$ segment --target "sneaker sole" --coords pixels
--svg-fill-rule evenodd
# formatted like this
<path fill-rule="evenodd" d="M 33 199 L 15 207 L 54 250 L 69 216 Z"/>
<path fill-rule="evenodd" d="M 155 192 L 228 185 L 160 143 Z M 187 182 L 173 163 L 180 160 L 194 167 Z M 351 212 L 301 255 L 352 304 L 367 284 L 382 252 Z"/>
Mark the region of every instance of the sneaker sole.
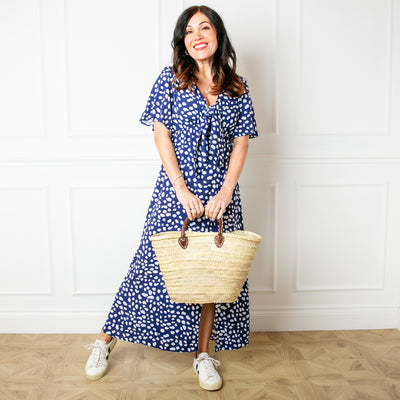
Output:
<path fill-rule="evenodd" d="M 108 368 L 108 364 L 107 367 L 101 372 L 95 375 L 88 375 L 86 372 L 86 378 L 90 380 L 97 380 L 104 376 Z M 109 353 L 108 351 L 109 355 L 115 346 L 117 342 L 117 339 L 113 338 L 113 342 L 111 344 L 109 348 Z"/>
<path fill-rule="evenodd" d="M 196 370 L 195 367 L 196 366 L 193 366 L 193 370 L 196 375 L 197 375 L 199 379 L 199 383 L 200 387 L 206 390 L 211 391 L 215 391 L 221 389 L 221 388 L 223 384 L 222 378 L 221 381 L 215 384 L 210 384 L 204 383 L 200 380 L 199 375 Z"/>

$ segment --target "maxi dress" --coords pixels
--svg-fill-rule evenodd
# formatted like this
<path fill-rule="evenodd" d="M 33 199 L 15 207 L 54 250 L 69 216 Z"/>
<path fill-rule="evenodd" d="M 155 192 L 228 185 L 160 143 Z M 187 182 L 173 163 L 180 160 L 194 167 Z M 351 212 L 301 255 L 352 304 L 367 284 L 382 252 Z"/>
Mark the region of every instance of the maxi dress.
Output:
<path fill-rule="evenodd" d="M 118 290 L 102 331 L 118 339 L 175 352 L 192 352 L 197 350 L 199 322 L 202 304 L 176 303 L 169 298 L 149 236 L 164 231 L 180 230 L 187 214 L 178 200 L 163 165 L 158 176 L 145 221 L 142 237 L 127 274 Z M 174 74 L 171 67 L 165 67 L 155 82 L 140 121 L 154 129 L 153 121 L 162 122 L 172 133 L 171 137 L 180 169 L 189 190 L 197 196 L 205 206 L 210 198 L 217 194 L 225 179 L 234 138 L 247 135 L 251 138 L 258 136 L 253 108 L 246 81 L 241 77 L 247 91 L 239 97 L 231 97 L 223 92 L 218 96 L 215 105 L 209 105 L 195 84 L 191 90 L 176 90 L 179 81 L 173 82 Z M 235 303 L 214 304 L 215 315 L 210 339 L 214 341 L 214 351 L 237 349 L 248 345 L 250 328 L 248 279 L 247 278 Z M 224 232 L 244 229 L 239 189 L 238 184 L 234 190 L 232 199 L 223 216 Z M 191 221 L 188 229 L 194 231 L 218 231 L 217 223 L 203 217 Z"/>

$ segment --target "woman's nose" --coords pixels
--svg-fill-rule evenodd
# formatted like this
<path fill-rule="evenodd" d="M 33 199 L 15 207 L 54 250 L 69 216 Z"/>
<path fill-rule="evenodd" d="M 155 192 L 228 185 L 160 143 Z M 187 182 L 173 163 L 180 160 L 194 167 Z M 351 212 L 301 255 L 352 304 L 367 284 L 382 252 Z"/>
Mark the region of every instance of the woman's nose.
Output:
<path fill-rule="evenodd" d="M 197 40 L 202 38 L 202 34 L 200 30 L 197 30 L 195 33 L 195 39 Z"/>

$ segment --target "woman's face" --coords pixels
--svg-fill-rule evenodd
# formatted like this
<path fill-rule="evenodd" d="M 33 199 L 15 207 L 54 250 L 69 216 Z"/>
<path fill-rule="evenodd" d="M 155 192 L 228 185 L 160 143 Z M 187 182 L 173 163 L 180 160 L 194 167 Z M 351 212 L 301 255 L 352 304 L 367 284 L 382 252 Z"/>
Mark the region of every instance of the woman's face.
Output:
<path fill-rule="evenodd" d="M 210 22 L 209 18 L 202 13 L 198 12 L 192 16 L 187 25 L 185 33 L 185 38 L 184 40 L 185 46 L 190 56 L 197 62 L 212 61 L 215 53 L 218 47 L 217 34 L 215 27 Z"/>

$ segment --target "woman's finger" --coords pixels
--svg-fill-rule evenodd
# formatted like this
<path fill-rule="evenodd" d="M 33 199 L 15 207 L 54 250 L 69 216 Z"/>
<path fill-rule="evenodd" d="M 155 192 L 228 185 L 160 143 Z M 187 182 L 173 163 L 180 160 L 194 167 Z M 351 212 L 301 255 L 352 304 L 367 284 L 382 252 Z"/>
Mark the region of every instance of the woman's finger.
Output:
<path fill-rule="evenodd" d="M 205 214 L 206 218 L 207 218 L 211 219 L 212 215 L 212 211 L 214 207 L 214 205 L 209 203 L 208 203 L 205 209 Z"/>
<path fill-rule="evenodd" d="M 192 200 L 191 198 L 190 207 L 191 211 L 194 218 L 198 218 L 200 216 L 201 210 L 199 204 L 199 200 L 197 197 L 193 196 Z"/>
<path fill-rule="evenodd" d="M 196 207 L 194 207 L 191 209 L 192 215 L 194 218 L 199 218 L 199 213 Z"/>
<path fill-rule="evenodd" d="M 225 209 L 223 208 L 221 208 L 217 216 L 217 219 L 221 219 L 222 218 L 225 211 Z"/>
<path fill-rule="evenodd" d="M 190 220 L 192 220 L 196 217 L 196 213 L 197 213 L 195 208 L 193 204 L 189 202 L 187 208 L 186 207 L 187 216 L 188 216 Z"/>
<path fill-rule="evenodd" d="M 197 217 L 199 217 L 203 214 L 204 210 L 204 208 L 200 200 L 200 199 L 197 198 L 196 201 L 197 199 L 195 207 L 197 212 Z"/>
<path fill-rule="evenodd" d="M 213 210 L 212 209 L 211 218 L 214 222 L 216 218 L 220 209 L 221 208 L 217 205 L 216 204 Z"/>
<path fill-rule="evenodd" d="M 194 218 L 200 218 L 203 213 L 204 208 L 201 202 L 198 198 L 194 196 L 192 200 L 190 201 L 189 206 L 189 211 L 190 215 Z"/>
<path fill-rule="evenodd" d="M 226 210 L 227 204 L 221 201 L 219 204 L 219 206 L 216 211 L 217 213 L 216 217 L 217 219 L 221 219 Z"/>
<path fill-rule="evenodd" d="M 211 211 L 211 220 L 213 220 L 213 222 L 216 218 L 221 209 L 218 205 L 214 207 Z"/>

